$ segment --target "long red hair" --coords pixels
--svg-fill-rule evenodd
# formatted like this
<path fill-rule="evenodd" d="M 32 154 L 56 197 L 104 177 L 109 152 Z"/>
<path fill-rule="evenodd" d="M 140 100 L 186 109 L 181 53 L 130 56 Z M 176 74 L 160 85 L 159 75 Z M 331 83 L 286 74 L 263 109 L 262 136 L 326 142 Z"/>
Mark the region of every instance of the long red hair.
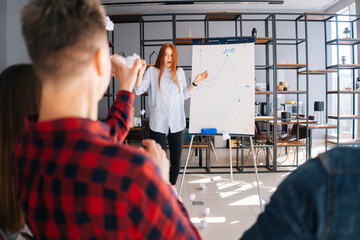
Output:
<path fill-rule="evenodd" d="M 165 43 L 161 47 L 155 63 L 154 67 L 160 69 L 158 81 L 159 88 L 160 90 L 160 81 L 165 68 L 164 64 L 165 54 L 166 49 L 169 48 L 172 50 L 172 64 L 170 69 L 171 73 L 171 78 L 178 87 L 180 93 L 180 87 L 179 80 L 178 80 L 176 72 L 177 72 L 178 52 L 175 46 L 176 45 L 174 45 L 170 43 Z"/>

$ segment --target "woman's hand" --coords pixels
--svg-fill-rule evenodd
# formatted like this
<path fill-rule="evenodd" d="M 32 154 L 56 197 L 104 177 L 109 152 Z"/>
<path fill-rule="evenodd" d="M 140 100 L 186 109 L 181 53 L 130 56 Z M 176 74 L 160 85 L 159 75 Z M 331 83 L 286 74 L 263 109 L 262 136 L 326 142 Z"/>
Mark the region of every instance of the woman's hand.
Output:
<path fill-rule="evenodd" d="M 141 67 L 139 71 L 139 76 L 143 76 L 144 73 L 146 69 L 147 65 L 145 60 L 141 60 Z"/>
<path fill-rule="evenodd" d="M 202 73 L 198 74 L 197 73 L 196 79 L 195 77 L 194 83 L 197 85 L 204 81 L 206 78 L 207 80 L 208 74 L 207 70 Z"/>

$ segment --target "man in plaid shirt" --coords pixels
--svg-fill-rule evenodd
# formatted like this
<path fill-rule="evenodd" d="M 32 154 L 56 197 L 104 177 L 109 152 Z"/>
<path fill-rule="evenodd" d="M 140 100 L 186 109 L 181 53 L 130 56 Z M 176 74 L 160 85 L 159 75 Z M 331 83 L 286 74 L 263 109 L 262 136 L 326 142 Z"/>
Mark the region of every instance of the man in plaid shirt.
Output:
<path fill-rule="evenodd" d="M 26 121 L 26 130 L 16 143 L 13 156 L 14 174 L 18 195 L 23 206 L 29 226 L 37 238 L 44 239 L 200 239 L 199 234 L 192 224 L 184 207 L 177 199 L 168 183 L 169 165 L 165 152 L 153 140 L 144 140 L 146 150 L 133 148 L 121 145 L 129 129 L 131 112 L 134 96 L 131 92 L 137 75 L 143 73 L 146 63 L 142 60 L 137 60 L 131 69 L 123 65 L 114 58 L 110 61 L 108 45 L 104 22 L 104 11 L 97 0 L 31 0 L 22 10 L 22 29 L 29 53 L 43 86 L 39 116 L 31 116 Z M 110 71 L 119 81 L 119 91 L 104 123 L 96 121 L 98 113 L 98 103 L 107 89 L 110 78 Z"/>

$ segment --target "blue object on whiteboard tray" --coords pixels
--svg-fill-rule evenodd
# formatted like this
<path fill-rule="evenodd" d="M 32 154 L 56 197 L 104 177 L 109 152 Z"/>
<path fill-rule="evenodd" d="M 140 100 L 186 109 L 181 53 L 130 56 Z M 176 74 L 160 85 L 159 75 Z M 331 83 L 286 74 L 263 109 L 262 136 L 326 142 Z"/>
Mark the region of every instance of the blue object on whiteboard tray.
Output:
<path fill-rule="evenodd" d="M 217 134 L 217 129 L 215 128 L 202 128 L 201 130 L 201 134 Z"/>

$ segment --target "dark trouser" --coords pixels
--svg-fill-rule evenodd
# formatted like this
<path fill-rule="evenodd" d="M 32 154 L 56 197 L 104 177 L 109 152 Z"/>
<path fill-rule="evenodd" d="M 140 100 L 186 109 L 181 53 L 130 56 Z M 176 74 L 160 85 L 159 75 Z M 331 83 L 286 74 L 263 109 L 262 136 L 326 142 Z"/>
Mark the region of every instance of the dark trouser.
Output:
<path fill-rule="evenodd" d="M 170 151 L 170 181 L 172 185 L 175 185 L 179 173 L 181 161 L 182 147 L 183 142 L 182 135 L 182 131 L 174 133 L 171 133 L 169 129 L 168 138 L 169 145 Z M 150 138 L 154 140 L 161 145 L 164 150 L 166 151 L 166 135 L 162 133 L 156 132 L 155 132 L 150 129 Z"/>

